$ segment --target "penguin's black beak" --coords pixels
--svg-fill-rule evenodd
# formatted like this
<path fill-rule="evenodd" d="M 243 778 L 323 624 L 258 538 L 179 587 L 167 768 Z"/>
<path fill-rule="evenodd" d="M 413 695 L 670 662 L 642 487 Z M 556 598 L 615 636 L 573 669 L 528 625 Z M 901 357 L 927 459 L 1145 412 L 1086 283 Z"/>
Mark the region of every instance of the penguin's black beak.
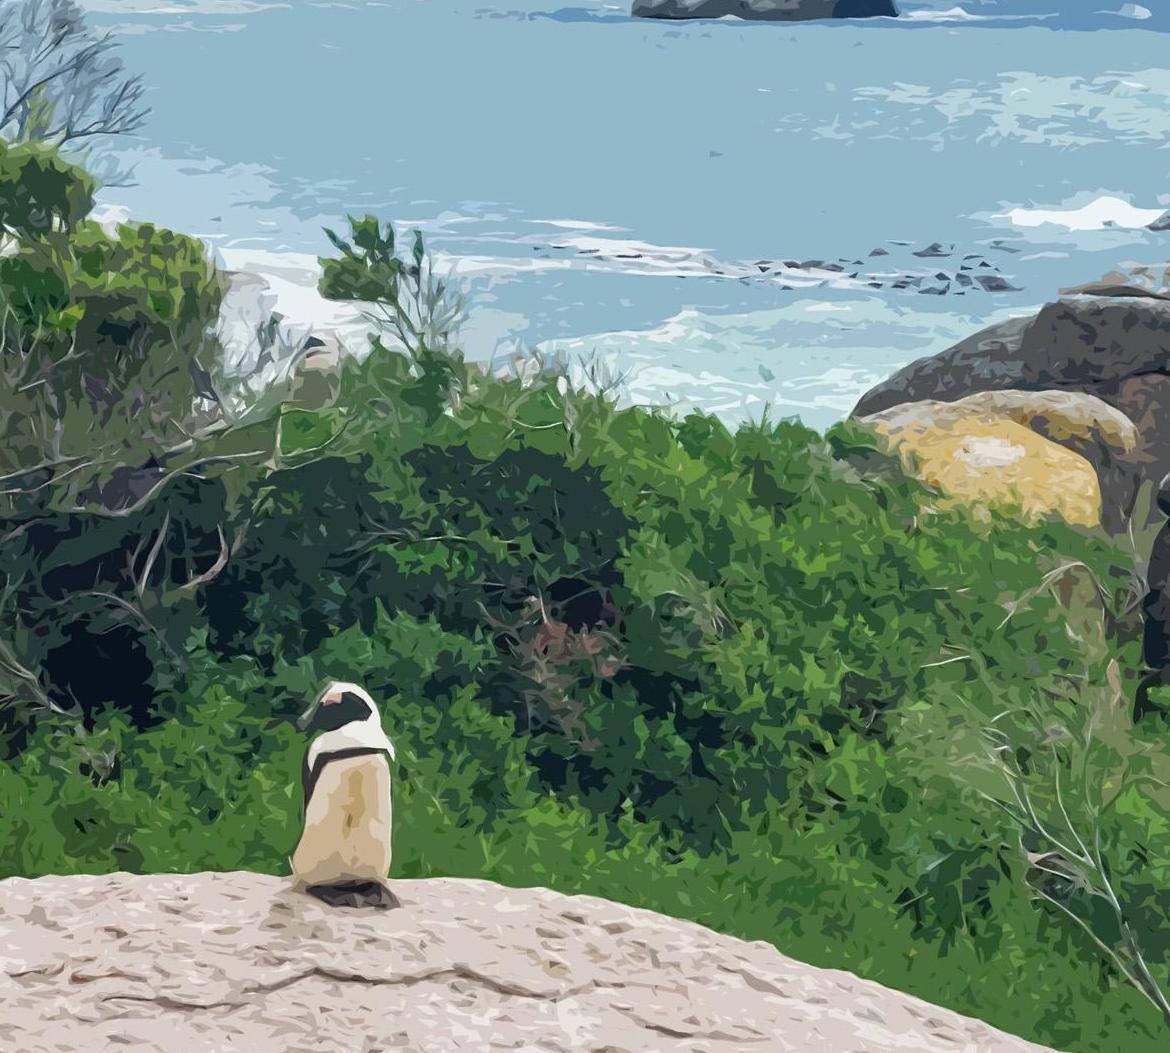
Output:
<path fill-rule="evenodd" d="M 297 727 L 302 731 L 307 730 L 320 707 L 321 701 L 319 697 L 301 715 L 296 722 Z"/>

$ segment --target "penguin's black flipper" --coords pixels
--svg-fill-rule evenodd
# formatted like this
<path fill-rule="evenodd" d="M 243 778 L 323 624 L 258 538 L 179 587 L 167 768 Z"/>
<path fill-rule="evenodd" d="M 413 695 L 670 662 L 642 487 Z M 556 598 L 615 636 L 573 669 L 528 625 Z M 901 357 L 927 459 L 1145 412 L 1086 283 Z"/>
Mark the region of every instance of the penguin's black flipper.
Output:
<path fill-rule="evenodd" d="M 308 886 L 306 891 L 331 907 L 393 909 L 401 906 L 400 902 L 388 888 L 376 881 L 350 881 L 331 884 L 321 884 Z"/>

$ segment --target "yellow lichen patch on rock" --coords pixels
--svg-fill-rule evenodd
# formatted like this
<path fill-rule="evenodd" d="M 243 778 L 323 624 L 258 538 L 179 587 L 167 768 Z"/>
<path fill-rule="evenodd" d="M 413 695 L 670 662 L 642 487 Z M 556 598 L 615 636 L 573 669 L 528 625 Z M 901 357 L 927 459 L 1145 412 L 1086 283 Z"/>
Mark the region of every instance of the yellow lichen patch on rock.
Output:
<path fill-rule="evenodd" d="M 863 419 L 896 450 L 906 470 L 928 485 L 965 504 L 1001 509 L 1030 520 L 1055 515 L 1070 523 L 1085 526 L 1098 526 L 1101 514 L 1101 490 L 1096 471 L 1086 459 L 1041 436 L 1026 426 L 978 407 L 938 402 L 919 402 L 899 406 Z"/>
<path fill-rule="evenodd" d="M 1095 396 L 1081 392 L 1054 390 L 1031 391 L 1019 390 L 978 392 L 953 403 L 958 407 L 969 407 L 1000 417 L 1011 419 L 1043 436 L 1080 453 L 1095 448 L 1107 449 L 1117 453 L 1132 453 L 1139 443 L 1139 435 L 1135 424 L 1122 412 Z"/>

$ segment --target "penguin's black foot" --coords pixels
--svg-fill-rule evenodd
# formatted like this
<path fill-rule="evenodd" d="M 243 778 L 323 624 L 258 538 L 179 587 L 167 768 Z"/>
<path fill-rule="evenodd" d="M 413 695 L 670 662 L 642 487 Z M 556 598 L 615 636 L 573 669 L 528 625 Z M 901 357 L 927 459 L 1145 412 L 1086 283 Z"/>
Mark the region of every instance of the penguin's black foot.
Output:
<path fill-rule="evenodd" d="M 320 884 L 308 886 L 306 892 L 332 907 L 390 909 L 401 906 L 400 902 L 386 886 L 376 881 L 348 881 L 329 884 Z"/>

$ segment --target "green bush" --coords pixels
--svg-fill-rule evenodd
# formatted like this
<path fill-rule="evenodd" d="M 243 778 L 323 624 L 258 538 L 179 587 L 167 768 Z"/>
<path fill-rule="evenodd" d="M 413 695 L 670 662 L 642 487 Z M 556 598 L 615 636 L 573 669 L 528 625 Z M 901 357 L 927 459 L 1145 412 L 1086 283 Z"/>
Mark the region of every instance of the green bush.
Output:
<path fill-rule="evenodd" d="M 219 351 L 214 333 L 225 284 L 200 241 L 148 224 L 122 225 L 111 233 L 86 217 L 93 204 L 93 180 L 45 146 L 0 146 L 0 222 L 5 250 L 0 260 L 0 470 L 4 481 L 3 500 L 16 515 L 35 507 L 119 509 L 133 502 L 144 487 L 135 485 L 178 455 L 189 455 L 196 435 L 214 419 L 215 392 L 204 364 Z"/>

